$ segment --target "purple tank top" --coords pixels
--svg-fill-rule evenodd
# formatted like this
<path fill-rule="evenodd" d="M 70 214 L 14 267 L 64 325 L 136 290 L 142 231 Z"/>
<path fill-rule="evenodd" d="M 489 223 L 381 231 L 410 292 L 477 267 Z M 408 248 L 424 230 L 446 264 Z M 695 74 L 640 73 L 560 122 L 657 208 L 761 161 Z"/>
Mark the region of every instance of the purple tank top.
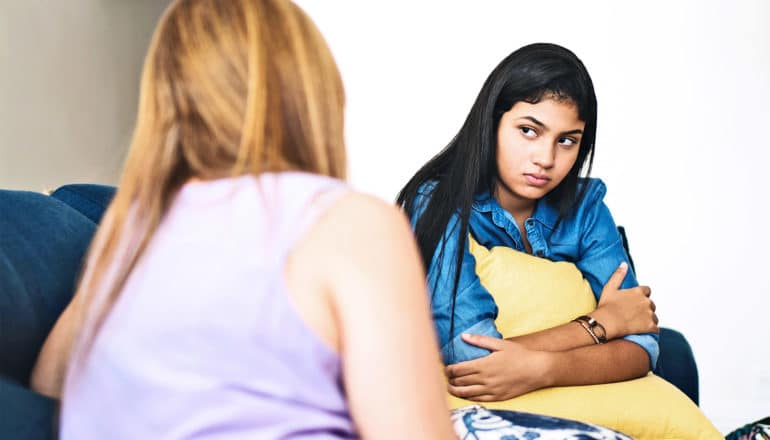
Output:
<path fill-rule="evenodd" d="M 127 283 L 80 370 L 70 372 L 66 380 L 61 419 L 61 439 L 242 439 L 357 438 L 342 387 L 340 358 L 309 329 L 289 301 L 284 282 L 284 265 L 289 252 L 332 200 L 347 190 L 345 184 L 337 180 L 305 173 L 290 172 L 190 183 L 183 187 Z M 325 203 L 316 203 L 320 194 Z"/>

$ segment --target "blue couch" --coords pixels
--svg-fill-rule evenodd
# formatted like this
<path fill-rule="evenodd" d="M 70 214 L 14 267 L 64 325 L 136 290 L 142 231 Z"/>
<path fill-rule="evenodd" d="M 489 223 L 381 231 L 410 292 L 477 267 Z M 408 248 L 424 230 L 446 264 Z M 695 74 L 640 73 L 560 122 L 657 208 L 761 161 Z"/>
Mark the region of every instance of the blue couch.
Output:
<path fill-rule="evenodd" d="M 0 438 L 11 438 L 19 440 L 55 438 L 57 402 L 29 390 L 30 373 L 42 344 L 57 318 L 71 298 L 87 248 L 106 207 L 114 195 L 114 187 L 96 185 L 67 185 L 56 190 L 49 196 L 33 192 L 0 190 Z M 685 338 L 678 331 L 662 328 L 660 338 L 661 354 L 656 373 L 679 388 L 698 404 L 698 373 L 693 354 Z"/>

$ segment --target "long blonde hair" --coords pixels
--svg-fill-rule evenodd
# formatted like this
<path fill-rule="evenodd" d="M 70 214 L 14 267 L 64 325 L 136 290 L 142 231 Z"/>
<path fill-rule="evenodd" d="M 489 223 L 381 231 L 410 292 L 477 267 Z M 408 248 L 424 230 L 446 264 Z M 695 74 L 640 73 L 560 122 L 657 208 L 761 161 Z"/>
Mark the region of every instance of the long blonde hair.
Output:
<path fill-rule="evenodd" d="M 210 179 L 275 171 L 300 170 L 344 179 L 346 164 L 343 137 L 344 92 L 338 70 L 324 39 L 310 19 L 299 7 L 287 0 L 177 0 L 168 8 L 155 31 L 142 74 L 139 108 L 133 139 L 118 190 L 93 241 L 82 278 L 75 297 L 80 305 L 76 325 L 79 335 L 74 362 L 89 352 L 95 337 L 181 186 L 191 178 Z"/>

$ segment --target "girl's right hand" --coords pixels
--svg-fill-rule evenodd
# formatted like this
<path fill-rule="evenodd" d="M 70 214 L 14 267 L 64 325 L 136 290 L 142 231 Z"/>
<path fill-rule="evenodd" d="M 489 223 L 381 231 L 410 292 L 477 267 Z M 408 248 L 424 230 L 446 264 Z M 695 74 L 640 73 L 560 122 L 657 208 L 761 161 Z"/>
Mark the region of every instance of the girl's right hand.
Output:
<path fill-rule="evenodd" d="M 602 291 L 597 309 L 590 315 L 605 327 L 608 340 L 617 338 L 632 334 L 649 333 L 659 333 L 658 319 L 655 313 L 655 303 L 650 299 L 651 289 L 647 286 L 642 286 L 626 289 L 619 289 L 628 270 L 628 264 L 623 262 L 616 270 L 605 285 Z"/>

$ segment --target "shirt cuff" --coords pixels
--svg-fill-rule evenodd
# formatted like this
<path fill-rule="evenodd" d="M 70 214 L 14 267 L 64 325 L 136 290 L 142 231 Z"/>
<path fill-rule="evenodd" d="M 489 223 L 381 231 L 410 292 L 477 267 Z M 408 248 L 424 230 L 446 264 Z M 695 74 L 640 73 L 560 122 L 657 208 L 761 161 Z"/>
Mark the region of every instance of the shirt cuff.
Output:
<path fill-rule="evenodd" d="M 483 357 L 491 353 L 489 350 L 469 344 L 462 340 L 461 335 L 464 333 L 484 335 L 496 338 L 502 338 L 495 325 L 494 320 L 487 318 L 460 332 L 451 340 L 442 347 L 441 353 L 444 363 L 448 365 Z"/>
<path fill-rule="evenodd" d="M 660 350 L 658 342 L 659 336 L 658 334 L 646 333 L 648 334 L 638 334 L 628 335 L 622 338 L 624 339 L 633 342 L 639 345 L 648 353 L 650 360 L 650 371 L 654 370 L 657 364 Z"/>

